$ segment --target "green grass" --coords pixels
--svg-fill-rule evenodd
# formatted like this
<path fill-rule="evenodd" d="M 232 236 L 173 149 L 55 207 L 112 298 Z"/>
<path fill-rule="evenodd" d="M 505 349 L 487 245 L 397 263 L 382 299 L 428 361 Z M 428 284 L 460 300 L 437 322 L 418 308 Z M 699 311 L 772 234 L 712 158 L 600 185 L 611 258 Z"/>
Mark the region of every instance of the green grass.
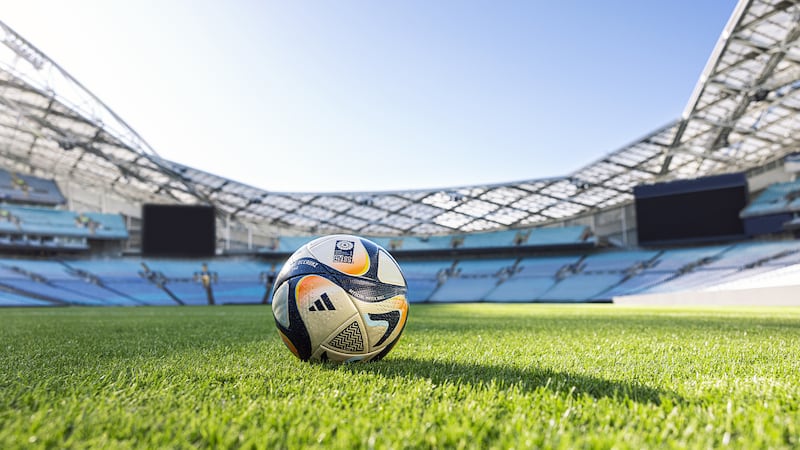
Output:
<path fill-rule="evenodd" d="M 624 308 L 608 305 L 466 305 L 412 305 L 408 326 L 401 341 L 383 362 L 339 366 L 303 363 L 292 356 L 277 336 L 269 307 L 204 307 L 0 309 L 0 448 L 293 448 L 586 448 L 721 448 L 800 448 L 800 309 L 674 309 Z"/>

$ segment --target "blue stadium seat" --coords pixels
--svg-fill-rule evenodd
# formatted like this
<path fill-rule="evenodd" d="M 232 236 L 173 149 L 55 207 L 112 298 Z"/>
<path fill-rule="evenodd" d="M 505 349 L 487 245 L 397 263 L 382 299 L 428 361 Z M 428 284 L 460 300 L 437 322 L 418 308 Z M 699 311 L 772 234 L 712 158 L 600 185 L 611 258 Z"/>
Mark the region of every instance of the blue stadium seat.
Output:
<path fill-rule="evenodd" d="M 532 229 L 530 234 L 524 244 L 531 247 L 542 247 L 565 246 L 581 245 L 584 244 L 591 245 L 595 242 L 589 235 L 589 228 L 585 226 L 568 226 L 564 227 L 554 227 L 538 228 Z"/>
<path fill-rule="evenodd" d="M 407 296 L 407 300 L 412 303 L 416 303 L 425 302 L 429 300 L 431 296 L 438 286 L 438 281 L 434 278 L 409 278 L 407 281 L 408 287 Z"/>
<path fill-rule="evenodd" d="M 460 248 L 502 248 L 513 247 L 519 245 L 527 235 L 527 231 L 511 230 L 502 230 L 504 231 L 487 232 L 463 235 L 463 242 Z"/>
<path fill-rule="evenodd" d="M 1 207 L 19 219 L 19 227 L 20 231 L 27 234 L 40 235 L 74 236 L 79 237 L 84 237 L 88 236 L 88 230 L 83 229 L 78 226 L 75 220 L 76 215 L 70 211 L 66 211 L 37 207 L 9 205 L 5 205 Z"/>
<path fill-rule="evenodd" d="M 104 280 L 104 284 L 108 287 L 116 291 L 124 293 L 133 298 L 142 305 L 176 305 L 177 303 L 163 290 L 143 279 L 138 280 L 134 279 L 122 280 L 112 279 L 110 280 Z"/>
<path fill-rule="evenodd" d="M 102 306 L 136 306 L 142 304 L 131 297 L 120 292 L 116 292 L 110 289 L 82 280 L 60 280 L 51 282 L 52 285 L 60 290 L 70 292 L 78 292 L 82 294 L 98 300 Z"/>
<path fill-rule="evenodd" d="M 517 266 L 518 273 L 513 277 L 539 277 L 544 276 L 555 277 L 559 271 L 568 266 L 577 264 L 581 256 L 579 255 L 571 256 L 532 257 L 522 259 Z"/>
<path fill-rule="evenodd" d="M 616 286 L 605 292 L 592 297 L 593 300 L 606 299 L 613 299 L 613 297 L 629 295 L 633 295 L 664 282 L 673 277 L 678 276 L 673 272 L 641 272 L 626 280 Z"/>
<path fill-rule="evenodd" d="M 737 272 L 739 269 L 702 269 L 689 272 L 642 290 L 638 293 L 644 294 L 685 291 L 703 288 L 723 281 L 727 277 Z"/>
<path fill-rule="evenodd" d="M 514 277 L 507 280 L 500 284 L 493 290 L 484 296 L 484 300 L 492 302 L 527 302 L 534 301 L 542 297 L 542 295 L 554 286 L 557 278 L 553 277 L 532 276 L 534 277 Z"/>
<path fill-rule="evenodd" d="M 205 289 L 199 281 L 190 281 L 169 281 L 165 284 L 164 288 L 168 290 L 183 303 L 187 305 L 205 305 L 210 304 L 208 295 Z"/>
<path fill-rule="evenodd" d="M 656 251 L 631 250 L 625 251 L 612 251 L 588 255 L 581 263 L 583 272 L 624 272 L 646 263 L 656 257 L 660 253 Z"/>
<path fill-rule="evenodd" d="M 141 261 L 145 263 L 150 270 L 160 272 L 169 279 L 179 281 L 191 280 L 195 273 L 201 272 L 204 262 L 210 270 L 210 264 L 205 260 L 181 260 L 159 259 L 146 259 Z"/>
<path fill-rule="evenodd" d="M 496 275 L 504 269 L 509 269 L 515 264 L 516 260 L 512 258 L 496 259 L 493 258 L 489 259 L 475 259 L 458 261 L 455 267 L 455 271 L 460 277 L 471 276 Z"/>
<path fill-rule="evenodd" d="M 729 248 L 729 246 L 711 246 L 707 247 L 671 249 L 664 250 L 656 259 L 648 270 L 664 272 L 674 272 L 686 267 L 692 266 L 714 258 Z"/>
<path fill-rule="evenodd" d="M 27 280 L 4 280 L 3 284 L 21 295 L 36 297 L 77 305 L 90 305 L 101 306 L 105 303 L 105 299 L 101 297 L 97 297 L 82 290 L 75 290 L 69 289 L 53 284 L 26 279 Z"/>
<path fill-rule="evenodd" d="M 219 281 L 212 286 L 216 304 L 258 304 L 262 302 L 266 293 L 266 288 L 264 284 L 253 282 L 225 281 Z"/>
<path fill-rule="evenodd" d="M 54 180 L 41 178 L 28 175 L 13 173 L 0 168 L 0 201 L 55 206 L 64 204 L 66 200 Z"/>
<path fill-rule="evenodd" d="M 434 261 L 404 261 L 400 262 L 401 270 L 406 278 L 435 278 L 438 273 L 442 270 L 449 269 L 453 264 L 453 260 L 436 260 Z"/>
<path fill-rule="evenodd" d="M 212 286 L 215 298 L 215 302 L 239 304 L 244 303 L 257 304 L 262 302 L 266 294 L 267 282 L 270 274 L 275 275 L 281 269 L 280 265 L 260 261 L 242 260 L 225 260 L 223 261 L 211 261 L 208 266 L 209 270 L 217 275 L 216 282 Z"/>
<path fill-rule="evenodd" d="M 795 212 L 800 211 L 800 202 L 797 201 L 797 196 L 800 195 L 800 179 L 792 182 L 776 183 L 769 186 L 747 205 L 740 213 L 740 218 L 749 218 L 759 216 L 777 214 L 788 212 Z"/>
<path fill-rule="evenodd" d="M 800 251 L 800 241 L 779 241 L 775 242 L 758 242 L 737 244 L 720 253 L 716 260 L 704 266 L 704 269 L 727 268 L 742 268 L 745 266 L 758 263 L 765 260 Z"/>
<path fill-rule="evenodd" d="M 16 294 L 5 290 L 0 290 L 0 307 L 14 307 L 45 306 L 52 306 L 54 303 L 43 300 Z"/>
<path fill-rule="evenodd" d="M 624 279 L 624 275 L 611 273 L 612 274 L 579 274 L 566 277 L 557 283 L 549 290 L 540 296 L 539 299 L 543 300 L 563 302 L 580 302 L 600 297 L 605 291 L 609 290 L 618 284 Z"/>
<path fill-rule="evenodd" d="M 473 302 L 482 300 L 498 283 L 498 279 L 494 277 L 466 278 L 455 277 L 449 279 L 443 284 L 430 296 L 429 301 L 434 302 Z"/>
<path fill-rule="evenodd" d="M 98 226 L 89 229 L 89 237 L 96 239 L 112 239 L 117 240 L 128 239 L 129 235 L 126 225 L 122 216 L 118 214 L 113 214 L 88 212 L 83 214 Z"/>

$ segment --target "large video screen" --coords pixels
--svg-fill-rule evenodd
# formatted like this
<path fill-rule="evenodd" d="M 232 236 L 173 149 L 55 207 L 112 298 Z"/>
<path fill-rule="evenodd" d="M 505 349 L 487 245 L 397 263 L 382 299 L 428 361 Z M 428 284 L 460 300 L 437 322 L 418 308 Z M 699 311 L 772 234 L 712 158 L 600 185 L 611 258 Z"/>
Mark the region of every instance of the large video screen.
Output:
<path fill-rule="evenodd" d="M 738 238 L 744 236 L 744 226 L 739 214 L 747 203 L 749 194 L 745 174 L 738 173 L 638 186 L 634 190 L 638 238 L 640 244 L 666 244 L 680 242 L 698 242 Z"/>
<path fill-rule="evenodd" d="M 215 212 L 212 206 L 184 205 L 146 204 L 142 206 L 142 256 L 182 257 L 203 257 L 215 255 L 216 237 Z"/>

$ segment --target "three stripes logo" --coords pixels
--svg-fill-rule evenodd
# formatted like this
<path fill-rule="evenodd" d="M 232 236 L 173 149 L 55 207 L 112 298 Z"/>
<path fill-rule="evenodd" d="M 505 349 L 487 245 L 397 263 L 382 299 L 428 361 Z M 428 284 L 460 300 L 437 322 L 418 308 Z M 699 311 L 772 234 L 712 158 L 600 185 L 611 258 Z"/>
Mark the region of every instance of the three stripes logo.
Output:
<path fill-rule="evenodd" d="M 308 309 L 310 311 L 332 311 L 336 310 L 335 306 L 331 301 L 327 293 L 322 293 L 320 298 L 316 300 Z"/>

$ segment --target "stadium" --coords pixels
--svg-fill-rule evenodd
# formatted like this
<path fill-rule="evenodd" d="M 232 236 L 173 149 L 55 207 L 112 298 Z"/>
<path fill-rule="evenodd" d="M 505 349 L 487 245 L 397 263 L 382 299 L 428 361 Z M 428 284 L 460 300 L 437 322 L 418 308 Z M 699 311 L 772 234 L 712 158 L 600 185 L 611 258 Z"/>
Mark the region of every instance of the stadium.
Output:
<path fill-rule="evenodd" d="M 800 308 L 800 3 L 775 0 L 741 0 L 733 11 L 682 113 L 672 121 L 564 176 L 500 183 L 398 191 L 293 193 L 264 190 L 164 158 L 95 95 L 32 43 L 0 21 L 0 323 L 0 448 L 199 448 L 629 448 L 682 447 L 795 448 L 800 445 Z M 270 302 L 278 272 L 289 256 L 308 241 L 334 233 L 366 237 L 393 254 L 408 284 L 409 323 L 401 342 L 383 361 L 351 365 L 310 364 L 293 358 L 276 334 Z"/>

